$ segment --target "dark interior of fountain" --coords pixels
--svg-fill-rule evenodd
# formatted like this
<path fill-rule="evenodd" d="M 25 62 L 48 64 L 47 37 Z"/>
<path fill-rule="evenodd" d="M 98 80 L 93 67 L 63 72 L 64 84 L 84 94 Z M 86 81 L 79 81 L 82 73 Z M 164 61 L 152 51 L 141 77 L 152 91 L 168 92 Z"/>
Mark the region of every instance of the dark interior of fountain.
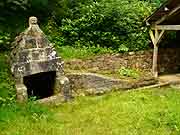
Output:
<path fill-rule="evenodd" d="M 26 76 L 22 79 L 24 79 L 24 84 L 26 85 L 28 93 L 28 97 L 37 97 L 35 98 L 40 99 L 52 96 L 54 93 L 54 87 L 55 83 L 56 73 L 55 71 L 51 72 L 45 72 L 32 75 L 28 76 Z"/>

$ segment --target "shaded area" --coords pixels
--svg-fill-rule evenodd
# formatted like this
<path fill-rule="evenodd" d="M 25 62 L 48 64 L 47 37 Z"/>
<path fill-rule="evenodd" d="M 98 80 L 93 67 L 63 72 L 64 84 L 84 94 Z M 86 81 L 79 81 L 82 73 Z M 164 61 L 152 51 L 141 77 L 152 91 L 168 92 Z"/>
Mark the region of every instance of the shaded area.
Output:
<path fill-rule="evenodd" d="M 161 48 L 159 49 L 158 62 L 158 70 L 160 75 L 165 74 L 180 73 L 180 55 L 179 51 L 180 53 L 180 48 Z"/>
<path fill-rule="evenodd" d="M 179 45 L 180 37 L 180 32 L 178 31 L 169 31 L 171 32 L 166 32 L 163 38 L 163 40 L 159 46 L 158 59 L 158 70 L 161 75 L 164 74 L 180 73 L 180 43 Z"/>
<path fill-rule="evenodd" d="M 38 98 L 39 99 L 45 98 L 53 95 L 54 91 L 53 89 L 54 89 L 56 74 L 56 72 L 54 71 L 52 72 L 45 72 L 32 75 L 28 76 L 25 76 L 24 79 L 24 83 L 26 86 L 28 91 L 28 95 L 29 97 L 34 96 Z"/>

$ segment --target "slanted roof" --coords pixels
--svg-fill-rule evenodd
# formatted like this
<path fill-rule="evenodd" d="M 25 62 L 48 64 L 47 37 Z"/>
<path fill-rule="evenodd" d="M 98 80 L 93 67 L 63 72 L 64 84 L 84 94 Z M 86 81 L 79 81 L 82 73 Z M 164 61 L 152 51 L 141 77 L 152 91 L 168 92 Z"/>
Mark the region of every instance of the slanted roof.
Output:
<path fill-rule="evenodd" d="M 169 0 L 167 1 L 158 9 L 149 17 L 147 18 L 146 23 L 149 25 L 159 24 L 164 25 L 177 25 L 179 24 L 180 26 L 180 0 Z"/>

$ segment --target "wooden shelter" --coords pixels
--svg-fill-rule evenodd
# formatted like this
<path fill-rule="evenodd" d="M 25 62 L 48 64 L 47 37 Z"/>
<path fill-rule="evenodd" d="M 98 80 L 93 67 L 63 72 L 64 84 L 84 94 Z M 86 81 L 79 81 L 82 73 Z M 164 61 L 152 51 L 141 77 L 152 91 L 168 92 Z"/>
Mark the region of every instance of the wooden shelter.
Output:
<path fill-rule="evenodd" d="M 180 29 L 180 0 L 169 0 L 166 2 L 158 9 L 149 17 L 147 18 L 146 23 L 151 28 L 149 33 L 153 44 L 154 45 L 153 60 L 153 65 L 152 69 L 154 77 L 158 77 L 157 61 L 158 55 L 158 45 L 160 42 L 163 36 L 166 31 L 179 31 Z"/>

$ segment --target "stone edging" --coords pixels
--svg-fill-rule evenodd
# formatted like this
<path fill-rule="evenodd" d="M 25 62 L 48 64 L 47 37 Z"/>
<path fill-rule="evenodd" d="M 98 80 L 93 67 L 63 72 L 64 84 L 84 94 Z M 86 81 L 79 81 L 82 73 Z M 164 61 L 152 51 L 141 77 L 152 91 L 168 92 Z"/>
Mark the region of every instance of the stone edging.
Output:
<path fill-rule="evenodd" d="M 69 78 L 72 90 L 76 93 L 80 92 L 79 91 L 79 90 L 86 95 L 94 95 L 101 94 L 109 92 L 113 90 L 125 90 L 132 89 L 145 86 L 157 84 L 158 81 L 153 78 L 148 78 L 143 80 L 139 80 L 131 82 L 126 80 L 116 79 L 93 73 L 70 73 L 66 75 Z"/>

